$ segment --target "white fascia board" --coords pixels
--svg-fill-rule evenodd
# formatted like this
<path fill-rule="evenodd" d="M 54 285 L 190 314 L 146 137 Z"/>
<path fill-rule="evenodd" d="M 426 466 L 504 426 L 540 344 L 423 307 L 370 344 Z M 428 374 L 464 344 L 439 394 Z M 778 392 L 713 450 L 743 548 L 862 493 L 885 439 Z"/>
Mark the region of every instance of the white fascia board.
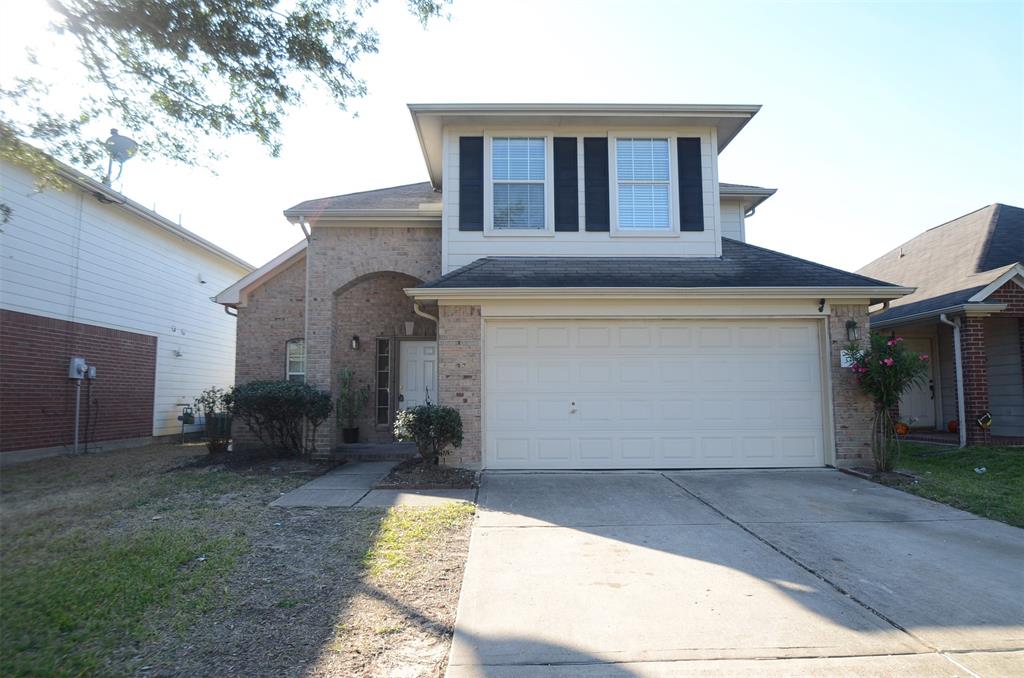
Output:
<path fill-rule="evenodd" d="M 1000 288 L 1010 280 L 1017 279 L 1018 284 L 1024 283 L 1024 265 L 1017 263 L 1011 265 L 1008 269 L 989 284 L 970 298 L 968 302 L 982 302 L 994 292 Z"/>
<path fill-rule="evenodd" d="M 724 298 L 747 299 L 752 297 L 765 298 L 864 299 L 879 300 L 894 299 L 912 293 L 915 288 L 893 287 L 782 287 L 668 288 L 639 287 L 635 288 L 562 288 L 545 287 L 541 288 L 405 288 L 406 295 L 418 299 L 465 299 L 480 300 L 517 298 L 584 299 L 602 298 L 610 299 L 665 298 L 692 299 L 707 299 Z"/>
<path fill-rule="evenodd" d="M 922 312 L 888 320 L 870 322 L 872 327 L 882 328 L 915 323 L 919 321 L 938 317 L 943 314 L 949 315 L 962 314 L 971 317 L 985 317 L 1005 310 L 1008 305 L 1000 303 L 996 304 L 968 303 Z"/>
<path fill-rule="evenodd" d="M 396 209 L 390 210 L 378 209 L 356 210 L 289 210 L 284 213 L 289 222 L 296 223 L 303 219 L 310 222 L 329 221 L 357 221 L 361 222 L 374 221 L 432 222 L 440 226 L 441 216 L 440 206 L 435 210 L 426 210 L 418 209 L 414 210 Z"/>
<path fill-rule="evenodd" d="M 241 302 L 243 294 L 252 288 L 271 278 L 277 271 L 298 259 L 300 255 L 304 255 L 308 242 L 304 239 L 257 269 L 251 272 L 212 298 L 215 302 L 227 306 L 237 307 Z"/>

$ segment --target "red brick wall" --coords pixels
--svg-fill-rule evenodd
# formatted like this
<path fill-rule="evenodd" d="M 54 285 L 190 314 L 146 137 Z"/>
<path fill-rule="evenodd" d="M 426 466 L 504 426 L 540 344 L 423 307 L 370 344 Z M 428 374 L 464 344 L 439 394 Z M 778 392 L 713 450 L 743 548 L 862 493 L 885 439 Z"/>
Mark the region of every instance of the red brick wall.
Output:
<path fill-rule="evenodd" d="M 80 440 L 100 441 L 152 436 L 157 341 L 155 337 L 4 310 L 0 310 L 0 452 L 71 445 L 73 441 L 75 385 L 67 376 L 70 357 L 78 355 L 97 368 L 97 379 L 91 382 L 83 381 L 81 396 Z"/>
<path fill-rule="evenodd" d="M 985 339 L 984 318 L 967 317 L 962 320 L 961 333 L 961 345 L 964 380 L 965 421 L 960 424 L 966 426 L 968 444 L 980 444 L 989 442 L 990 437 L 989 431 L 979 427 L 976 422 L 979 417 L 989 409 L 987 366 Z"/>
<path fill-rule="evenodd" d="M 999 314 L 1003 316 L 1007 316 L 1024 317 L 1024 288 L 1012 281 L 1009 281 L 990 295 L 985 301 L 987 303 L 1004 303 L 1008 305 L 1006 309 Z"/>

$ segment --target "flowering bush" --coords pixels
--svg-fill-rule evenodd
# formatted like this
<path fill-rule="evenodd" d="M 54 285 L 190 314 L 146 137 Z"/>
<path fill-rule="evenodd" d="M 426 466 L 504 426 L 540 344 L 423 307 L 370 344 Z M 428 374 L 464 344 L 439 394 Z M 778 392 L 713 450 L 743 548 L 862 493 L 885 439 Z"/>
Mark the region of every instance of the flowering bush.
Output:
<path fill-rule="evenodd" d="M 872 449 L 877 469 L 881 471 L 891 470 L 898 452 L 891 412 L 898 404 L 903 394 L 911 387 L 924 381 L 927 371 L 929 355 L 915 353 L 906 349 L 902 337 L 888 336 L 872 332 L 867 349 L 852 343 L 847 349 L 852 359 L 851 369 L 863 391 L 873 399 L 875 410 L 873 428 Z"/>

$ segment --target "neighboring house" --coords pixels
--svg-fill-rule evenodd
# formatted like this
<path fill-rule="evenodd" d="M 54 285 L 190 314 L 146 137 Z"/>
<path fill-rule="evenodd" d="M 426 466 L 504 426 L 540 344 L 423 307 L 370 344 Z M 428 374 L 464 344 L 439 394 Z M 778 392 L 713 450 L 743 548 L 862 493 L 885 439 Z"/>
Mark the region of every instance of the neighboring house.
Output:
<path fill-rule="evenodd" d="M 869 455 L 871 406 L 838 360 L 851 322 L 867 330 L 867 306 L 906 295 L 907 289 L 745 244 L 745 220 L 774 190 L 718 182 L 718 155 L 759 109 L 755 106 L 632 105 L 410 105 L 430 182 L 311 200 L 284 211 L 310 235 L 301 243 L 217 296 L 218 302 L 238 309 L 237 380 L 298 378 L 336 394 L 338 370 L 347 368 L 372 389 L 371 403 L 359 421 L 364 440 L 388 441 L 396 409 L 430 401 L 458 408 L 466 439 L 448 462 L 480 468 L 780 467 L 862 463 Z M 333 422 L 320 429 L 319 449 L 329 451 L 339 443 Z"/>
<path fill-rule="evenodd" d="M 988 442 L 992 436 L 1024 438 L 1024 238 L 1024 208 L 994 204 L 928 230 L 860 269 L 860 273 L 918 288 L 914 293 L 891 302 L 888 308 L 870 318 L 873 329 L 900 334 L 914 350 L 934 356 L 928 382 L 907 393 L 900 404 L 900 416 L 916 427 L 946 430 L 949 421 L 967 422 L 960 428 L 967 443 Z M 990 430 L 983 429 L 976 421 L 987 412 L 993 417 Z"/>
<path fill-rule="evenodd" d="M 73 186 L 68 190 L 35 190 L 33 175 L 21 167 L 2 162 L 0 166 L 0 201 L 13 208 L 11 219 L 0 230 L 0 464 L 70 451 L 73 443 L 76 383 L 69 376 L 69 360 L 77 355 L 96 368 L 96 379 L 84 379 L 81 386 L 80 440 L 91 448 L 148 440 L 181 432 L 180 408 L 210 385 L 227 386 L 233 381 L 235 319 L 210 302 L 211 295 L 253 269 L 249 264 L 107 187 L 65 167 L 63 173 Z"/>

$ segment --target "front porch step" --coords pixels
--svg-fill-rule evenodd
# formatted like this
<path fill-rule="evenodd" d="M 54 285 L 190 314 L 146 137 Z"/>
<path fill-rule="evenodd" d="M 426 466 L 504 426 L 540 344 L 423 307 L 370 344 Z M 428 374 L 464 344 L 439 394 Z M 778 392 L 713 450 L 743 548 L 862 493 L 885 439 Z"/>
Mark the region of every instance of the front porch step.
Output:
<path fill-rule="evenodd" d="M 329 455 L 329 459 L 341 461 L 401 461 L 417 457 L 418 453 L 415 443 L 409 442 L 399 443 L 366 443 L 346 444 L 335 447 Z"/>

